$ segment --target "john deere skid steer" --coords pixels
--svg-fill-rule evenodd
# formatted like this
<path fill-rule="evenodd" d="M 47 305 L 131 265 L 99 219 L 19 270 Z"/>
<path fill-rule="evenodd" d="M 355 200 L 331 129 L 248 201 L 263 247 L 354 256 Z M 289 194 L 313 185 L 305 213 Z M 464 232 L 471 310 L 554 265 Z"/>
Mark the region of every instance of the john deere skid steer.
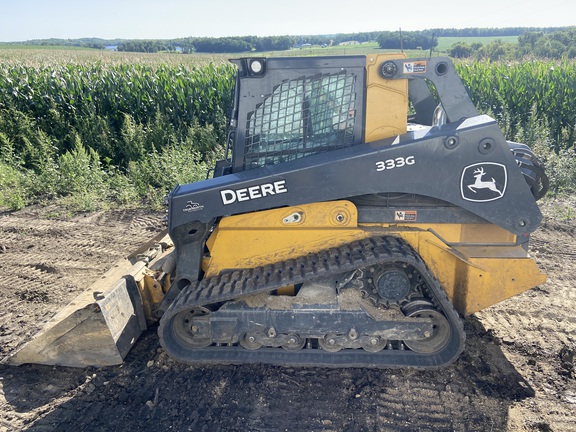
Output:
<path fill-rule="evenodd" d="M 546 281 L 527 252 L 530 233 L 538 227 L 542 216 L 535 202 L 546 193 L 547 181 L 542 165 L 526 145 L 506 141 L 494 119 L 478 114 L 449 58 L 407 59 L 400 55 L 364 56 L 287 58 L 244 58 L 232 61 L 238 68 L 227 159 L 217 162 L 210 179 L 176 187 L 169 196 L 169 235 L 128 263 L 117 283 L 115 274 L 85 295 L 86 302 L 73 304 L 9 361 L 13 363 L 36 362 L 82 366 L 120 363 L 143 329 L 159 318 L 159 339 L 167 354 L 186 363 L 268 363 L 286 365 L 389 367 L 435 367 L 455 361 L 465 345 L 461 318 Z M 102 338 L 92 337 L 96 325 Z"/>

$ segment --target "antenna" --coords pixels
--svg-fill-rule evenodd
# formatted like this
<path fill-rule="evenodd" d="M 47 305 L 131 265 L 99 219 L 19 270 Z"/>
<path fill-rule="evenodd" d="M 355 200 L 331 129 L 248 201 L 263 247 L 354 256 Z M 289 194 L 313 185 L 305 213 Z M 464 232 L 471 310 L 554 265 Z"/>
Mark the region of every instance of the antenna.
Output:
<path fill-rule="evenodd" d="M 429 56 L 431 59 L 432 55 L 433 47 L 434 45 L 435 33 L 432 33 L 430 44 L 430 49 Z"/>
<path fill-rule="evenodd" d="M 402 31 L 400 27 L 399 29 L 400 41 L 400 47 L 402 54 L 403 52 L 403 40 Z"/>

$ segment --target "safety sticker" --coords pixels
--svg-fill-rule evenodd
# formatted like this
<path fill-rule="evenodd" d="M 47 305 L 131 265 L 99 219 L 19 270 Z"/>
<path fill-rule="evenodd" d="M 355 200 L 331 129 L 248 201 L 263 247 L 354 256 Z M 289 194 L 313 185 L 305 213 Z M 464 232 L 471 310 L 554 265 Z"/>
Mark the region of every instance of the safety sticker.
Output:
<path fill-rule="evenodd" d="M 410 222 L 416 222 L 417 220 L 417 211 L 395 211 L 395 221 Z"/>
<path fill-rule="evenodd" d="M 427 62 L 425 61 L 416 61 L 412 62 L 404 62 L 403 65 L 403 73 L 406 74 L 411 74 L 426 73 L 426 66 Z"/>

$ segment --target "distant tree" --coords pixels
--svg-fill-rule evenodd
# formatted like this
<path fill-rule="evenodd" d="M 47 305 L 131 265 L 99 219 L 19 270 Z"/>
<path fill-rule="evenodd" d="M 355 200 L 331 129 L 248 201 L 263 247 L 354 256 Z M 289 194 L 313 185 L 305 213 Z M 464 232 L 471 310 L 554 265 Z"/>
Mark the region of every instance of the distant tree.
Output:
<path fill-rule="evenodd" d="M 559 59 L 563 57 L 568 51 L 568 47 L 558 40 L 555 40 L 551 38 L 541 38 L 537 43 L 534 50 L 534 54 L 539 57 L 542 57 L 554 59 Z"/>
<path fill-rule="evenodd" d="M 130 40 L 122 43 L 118 45 L 117 50 L 127 52 L 136 52 L 153 53 L 161 51 L 168 51 L 170 48 L 170 44 L 165 41 L 153 40 Z"/>
<path fill-rule="evenodd" d="M 425 50 L 438 46 L 437 38 L 432 33 L 428 32 L 413 31 L 413 32 L 393 32 L 383 32 L 379 34 L 376 40 L 382 49 L 398 49 L 402 48 L 407 49 L 416 49 L 420 48 Z"/>
<path fill-rule="evenodd" d="M 518 46 L 518 56 L 532 55 L 547 58 L 558 59 L 563 57 L 574 58 L 574 48 L 576 45 L 576 28 L 549 33 L 545 33 L 541 31 L 537 32 L 529 32 L 525 33 L 519 37 Z"/>
<path fill-rule="evenodd" d="M 533 55 L 535 50 L 536 45 L 539 40 L 544 37 L 544 32 L 526 32 L 518 37 L 517 57 L 522 57 L 528 55 Z"/>
<path fill-rule="evenodd" d="M 525 47 L 524 46 L 528 47 L 532 50 L 534 50 L 537 41 L 545 36 L 543 32 L 527 32 L 519 36 L 518 40 L 519 46 Z"/>
<path fill-rule="evenodd" d="M 458 58 L 466 58 L 470 57 L 473 51 L 474 51 L 470 45 L 468 43 L 464 42 L 458 42 L 454 44 L 453 44 L 450 50 L 449 49 L 449 54 L 451 57 Z"/>
<path fill-rule="evenodd" d="M 238 38 L 201 38 L 193 40 L 197 52 L 214 53 L 236 53 L 250 51 L 254 48 L 252 45 Z"/>
<path fill-rule="evenodd" d="M 270 51 L 287 50 L 291 48 L 295 45 L 293 38 L 286 36 L 272 36 L 270 37 L 264 37 L 256 38 L 254 45 L 257 51 Z"/>
<path fill-rule="evenodd" d="M 506 28 L 476 28 L 450 29 L 438 28 L 429 30 L 441 37 L 487 37 L 510 36 L 519 36 L 528 32 L 542 32 L 547 34 L 559 31 L 566 30 L 566 27 L 547 27 L 543 28 L 529 27 L 510 27 Z"/>
<path fill-rule="evenodd" d="M 576 58 L 576 28 L 556 32 L 546 33 L 542 31 L 531 32 L 527 32 L 519 36 L 517 44 L 510 43 L 506 43 L 501 40 L 497 40 L 488 44 L 474 43 L 469 46 L 464 42 L 459 42 L 453 45 L 448 54 L 456 58 L 473 57 L 479 59 L 497 60 L 512 59 L 521 59 L 527 57 L 536 57 L 553 59 L 570 58 Z"/>
<path fill-rule="evenodd" d="M 475 57 L 482 59 L 487 59 L 493 61 L 501 60 L 512 57 L 514 52 L 514 45 L 510 43 L 505 43 L 500 38 L 488 44 L 482 45 L 475 53 Z"/>

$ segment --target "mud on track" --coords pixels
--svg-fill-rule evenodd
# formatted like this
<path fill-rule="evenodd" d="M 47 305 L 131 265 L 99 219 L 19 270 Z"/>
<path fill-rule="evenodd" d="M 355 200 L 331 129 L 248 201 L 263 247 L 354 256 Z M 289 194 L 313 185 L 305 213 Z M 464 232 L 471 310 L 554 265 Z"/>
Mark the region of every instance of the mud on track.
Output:
<path fill-rule="evenodd" d="M 544 206 L 545 222 L 533 237 L 532 253 L 550 280 L 545 284 L 466 319 L 467 344 L 465 352 L 455 364 L 435 371 L 303 368 L 283 368 L 266 365 L 193 367 L 173 362 L 159 346 L 154 329 L 147 330 L 122 366 L 97 369 L 78 369 L 30 365 L 15 367 L 0 365 L 0 432 L 19 430 L 42 431 L 154 431 L 159 430 L 200 431 L 576 431 L 576 372 L 573 365 L 576 348 L 576 222 L 560 220 L 565 208 L 574 208 L 574 202 L 547 202 Z M 0 357 L 6 356 L 36 332 L 56 312 L 117 261 L 160 230 L 159 215 L 140 211 L 113 211 L 60 218 L 58 208 L 43 208 L 0 214 Z"/>

